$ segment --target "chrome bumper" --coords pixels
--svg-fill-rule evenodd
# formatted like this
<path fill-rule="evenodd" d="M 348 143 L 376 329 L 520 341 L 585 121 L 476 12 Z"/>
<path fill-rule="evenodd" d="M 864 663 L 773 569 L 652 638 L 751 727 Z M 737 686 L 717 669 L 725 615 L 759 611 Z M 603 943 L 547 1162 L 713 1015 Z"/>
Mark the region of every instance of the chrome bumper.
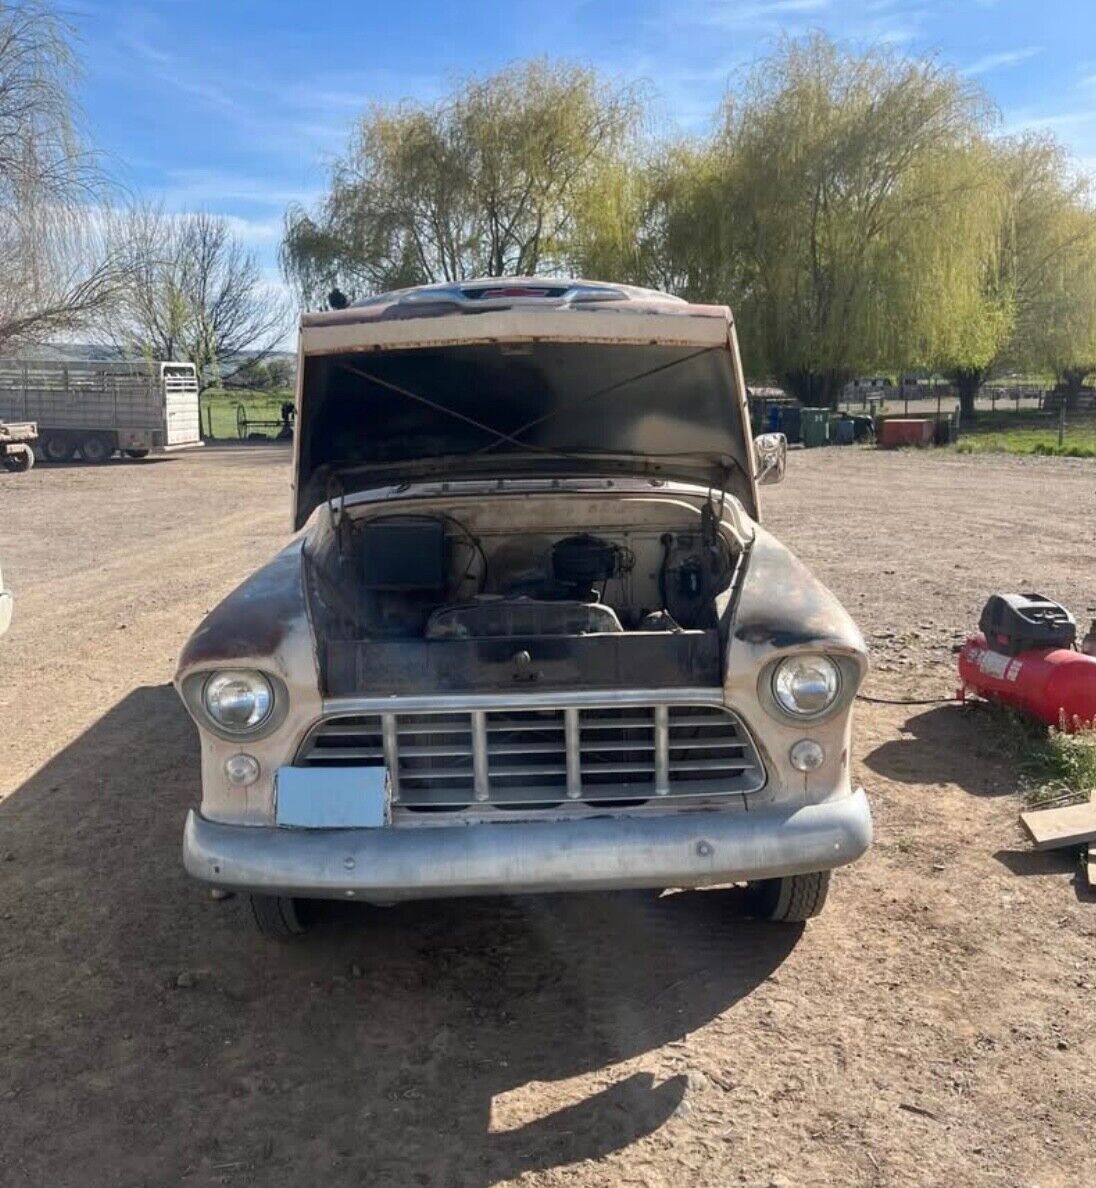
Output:
<path fill-rule="evenodd" d="M 871 844 L 872 828 L 867 796 L 860 788 L 850 795 L 815 805 L 781 807 L 772 805 L 749 811 L 708 811 L 650 816 L 439 827 L 320 830 L 224 825 L 189 812 L 184 835 L 184 863 L 189 874 L 209 884 L 261 893 L 384 901 L 455 896 L 654 887 L 695 887 L 830 869 L 856 860 Z"/>

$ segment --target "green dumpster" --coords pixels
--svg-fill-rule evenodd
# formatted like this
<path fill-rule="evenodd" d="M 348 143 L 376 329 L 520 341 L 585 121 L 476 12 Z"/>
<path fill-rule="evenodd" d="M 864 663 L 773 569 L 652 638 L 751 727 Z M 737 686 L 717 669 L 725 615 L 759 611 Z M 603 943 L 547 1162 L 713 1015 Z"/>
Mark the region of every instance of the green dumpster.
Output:
<path fill-rule="evenodd" d="M 827 408 L 805 408 L 801 409 L 801 431 L 803 443 L 806 448 L 810 448 L 827 445 L 829 437 L 829 426 L 831 410 Z"/>

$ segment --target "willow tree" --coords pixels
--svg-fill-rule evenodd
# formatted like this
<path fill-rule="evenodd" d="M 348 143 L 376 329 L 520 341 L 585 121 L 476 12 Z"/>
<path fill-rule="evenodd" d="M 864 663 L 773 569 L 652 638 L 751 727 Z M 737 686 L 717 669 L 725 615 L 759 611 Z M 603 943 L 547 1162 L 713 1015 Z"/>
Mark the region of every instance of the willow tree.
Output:
<path fill-rule="evenodd" d="M 955 383 L 964 415 L 972 417 L 978 388 L 1013 336 L 1016 324 L 1016 297 L 1001 231 L 1007 220 L 1009 205 L 1007 179 L 1001 171 L 997 147 L 988 139 L 978 138 L 956 150 L 942 152 L 927 166 L 953 194 L 953 200 L 934 210 L 932 234 L 907 236 L 908 249 L 894 257 L 894 282 L 904 288 L 903 308 L 914 310 L 905 353 L 895 363 L 909 369 L 929 367 L 949 375 Z"/>
<path fill-rule="evenodd" d="M 1016 322 L 1011 337 L 1002 350 L 1002 360 L 1015 367 L 1050 371 L 1075 390 L 1096 359 L 1093 343 L 1093 275 L 1096 270 L 1096 223 L 1087 180 L 1073 171 L 1067 151 L 1052 138 L 1031 136 L 1000 146 L 1008 172 L 1010 205 L 1002 230 L 1003 251 L 1009 270 L 1008 279 L 1016 305 Z"/>
<path fill-rule="evenodd" d="M 111 302 L 124 275 L 124 262 L 111 252 L 96 213 L 108 190 L 95 161 L 82 142 L 74 94 L 80 71 L 71 50 L 69 30 L 44 3 L 0 6 L 0 352 L 83 327 Z"/>
<path fill-rule="evenodd" d="M 633 139 L 642 107 L 633 88 L 611 86 L 590 69 L 538 61 L 519 64 L 483 80 L 470 80 L 437 105 L 374 106 L 363 115 L 346 153 L 334 165 L 329 192 L 314 212 L 295 207 L 288 212 L 281 256 L 284 273 L 310 303 L 335 286 L 355 296 L 411 284 L 567 269 L 582 194 Z"/>
<path fill-rule="evenodd" d="M 1042 272 L 1041 281 L 1026 310 L 1025 327 L 1029 332 L 1026 343 L 1016 343 L 1017 354 L 1024 347 L 1023 356 L 1032 368 L 1053 372 L 1069 399 L 1076 398 L 1086 377 L 1096 372 L 1096 210 L 1078 200 L 1070 209 L 1061 213 L 1058 220 L 1058 235 L 1071 244 L 1069 250 L 1058 253 Z"/>
<path fill-rule="evenodd" d="M 655 145 L 643 154 L 615 161 L 587 187 L 577 213 L 573 263 L 584 275 L 652 287 L 697 302 L 725 301 L 726 258 L 729 248 L 725 240 L 726 171 L 724 158 L 708 140 L 677 140 Z"/>
<path fill-rule="evenodd" d="M 930 340 L 933 328 L 922 323 L 929 308 L 909 281 L 922 261 L 944 259 L 964 234 L 954 219 L 941 218 L 958 204 L 970 204 L 982 181 L 966 172 L 953 179 L 938 165 L 980 136 L 993 115 L 982 92 L 931 61 L 908 61 L 880 48 L 855 54 L 819 35 L 783 46 L 749 76 L 741 93 L 728 99 L 719 141 L 728 163 L 725 293 L 735 302 L 751 369 L 779 375 L 795 394 L 808 403 L 831 403 L 849 376 L 914 359 L 918 346 Z"/>
<path fill-rule="evenodd" d="M 960 219 L 968 234 L 957 240 L 941 266 L 953 269 L 959 282 L 951 301 L 939 306 L 949 313 L 938 325 L 934 363 L 956 383 L 964 415 L 975 416 L 975 398 L 984 380 L 1004 367 L 1052 372 L 1061 378 L 1086 372 L 1093 358 L 1086 300 L 1096 247 L 1096 230 L 1084 180 L 1076 175 L 1064 146 L 1046 134 L 1031 134 L 979 144 L 971 153 L 979 158 L 978 175 L 988 177 L 984 200 Z"/>

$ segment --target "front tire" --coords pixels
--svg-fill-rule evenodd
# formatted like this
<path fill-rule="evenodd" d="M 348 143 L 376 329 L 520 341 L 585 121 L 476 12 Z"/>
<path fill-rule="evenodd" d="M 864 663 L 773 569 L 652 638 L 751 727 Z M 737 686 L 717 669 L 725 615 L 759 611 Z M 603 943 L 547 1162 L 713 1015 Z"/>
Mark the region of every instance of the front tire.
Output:
<path fill-rule="evenodd" d="M 150 451 L 148 448 L 127 448 L 124 452 L 127 458 L 138 460 L 147 457 Z"/>
<path fill-rule="evenodd" d="M 784 922 L 802 922 L 818 915 L 822 910 L 826 901 L 830 882 L 830 871 L 823 871 L 752 882 L 747 885 L 747 906 L 750 914 L 765 920 Z"/>
<path fill-rule="evenodd" d="M 307 924 L 303 918 L 301 909 L 302 901 L 291 897 L 259 895 L 250 895 L 249 900 L 255 924 L 260 934 L 269 938 L 283 940 L 299 935 L 306 931 Z"/>

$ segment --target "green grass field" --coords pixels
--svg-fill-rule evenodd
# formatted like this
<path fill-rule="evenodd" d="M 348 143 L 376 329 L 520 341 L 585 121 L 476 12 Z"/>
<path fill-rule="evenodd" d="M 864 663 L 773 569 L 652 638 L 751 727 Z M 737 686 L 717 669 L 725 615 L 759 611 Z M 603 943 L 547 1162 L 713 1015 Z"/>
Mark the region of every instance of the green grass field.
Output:
<path fill-rule="evenodd" d="M 238 407 L 242 405 L 248 422 L 263 421 L 280 422 L 282 402 L 294 399 L 294 394 L 290 391 L 261 392 L 208 390 L 201 395 L 200 401 L 202 433 L 218 439 L 238 439 Z M 278 432 L 277 427 L 250 428 L 248 432 L 262 432 L 273 438 Z"/>
<path fill-rule="evenodd" d="M 963 424 L 959 441 L 955 448 L 962 453 L 1001 452 L 1019 454 L 1039 454 L 1096 459 L 1096 415 L 1076 413 L 1068 415 L 1061 447 L 1058 443 L 1058 425 L 1056 416 L 1025 410 L 1018 412 L 979 413 L 977 419 Z"/>

